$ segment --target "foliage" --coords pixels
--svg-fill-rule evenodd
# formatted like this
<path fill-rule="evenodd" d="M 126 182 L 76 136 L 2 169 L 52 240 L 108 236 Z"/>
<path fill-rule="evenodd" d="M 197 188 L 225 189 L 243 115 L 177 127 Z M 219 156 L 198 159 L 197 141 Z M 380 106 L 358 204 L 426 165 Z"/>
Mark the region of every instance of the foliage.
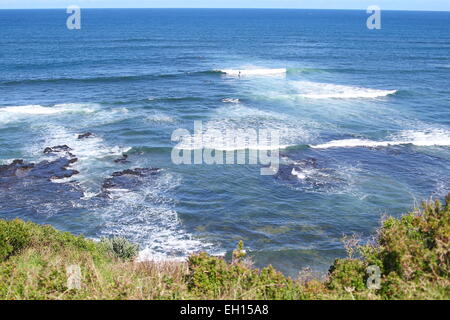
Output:
<path fill-rule="evenodd" d="M 362 259 L 358 260 L 351 259 L 337 260 L 331 269 L 328 285 L 331 290 L 341 290 L 345 288 L 352 288 L 353 290 L 368 293 L 364 283 L 367 278 L 366 270 L 367 266 L 379 266 L 382 275 L 381 287 L 376 293 L 381 299 L 424 299 L 428 298 L 441 299 L 450 299 L 450 194 L 443 205 L 438 201 L 423 204 L 423 209 L 405 215 L 399 219 L 390 217 L 385 220 L 378 232 L 375 243 L 356 246 Z"/>
<path fill-rule="evenodd" d="M 139 245 L 133 243 L 124 238 L 118 237 L 111 238 L 103 238 L 100 243 L 110 252 L 111 252 L 114 257 L 124 260 L 132 260 L 138 256 L 139 250 Z"/>
<path fill-rule="evenodd" d="M 196 295 L 203 298 L 212 299 L 228 298 L 235 299 L 299 299 L 302 295 L 300 286 L 292 280 L 279 273 L 271 266 L 266 267 L 260 271 L 256 269 L 249 268 L 245 262 L 235 261 L 229 265 L 223 258 L 210 256 L 204 252 L 190 257 L 188 263 L 189 267 L 188 284 L 188 288 Z M 237 250 L 242 251 L 242 243 L 240 243 Z"/>
<path fill-rule="evenodd" d="M 382 224 L 373 242 L 364 244 L 356 238 L 347 238 L 346 247 L 349 257 L 344 259 L 336 259 L 324 281 L 312 278 L 294 279 L 285 276 L 270 266 L 260 270 L 253 268 L 245 250 L 243 242 L 239 242 L 237 249 L 233 252 L 231 264 L 222 258 L 202 253 L 192 255 L 187 262 L 134 262 L 139 247 L 122 238 L 104 239 L 100 242 L 96 242 L 56 230 L 49 226 L 43 226 L 19 220 L 6 221 L 0 219 L 0 299 L 450 299 L 450 195 L 442 205 L 439 201 L 423 204 L 423 210 L 417 210 L 400 218 L 387 218 Z M 68 290 L 66 268 L 74 264 L 81 267 L 82 285 L 80 290 Z M 376 266 L 381 270 L 379 289 L 368 289 L 367 284 L 369 277 L 366 269 L 371 266 Z"/>

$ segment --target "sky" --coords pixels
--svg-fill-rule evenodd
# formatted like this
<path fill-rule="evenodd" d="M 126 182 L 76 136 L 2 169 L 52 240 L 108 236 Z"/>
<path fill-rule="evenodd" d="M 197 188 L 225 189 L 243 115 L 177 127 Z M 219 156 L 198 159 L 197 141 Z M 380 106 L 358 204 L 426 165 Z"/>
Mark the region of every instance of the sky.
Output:
<path fill-rule="evenodd" d="M 450 11 L 450 0 L 0 0 L 0 9 L 20 9 L 53 8 L 65 8 L 71 5 L 77 5 L 83 8 L 286 8 L 309 9 L 366 9 L 371 5 L 377 5 L 383 10 L 418 10 L 441 11 Z"/>

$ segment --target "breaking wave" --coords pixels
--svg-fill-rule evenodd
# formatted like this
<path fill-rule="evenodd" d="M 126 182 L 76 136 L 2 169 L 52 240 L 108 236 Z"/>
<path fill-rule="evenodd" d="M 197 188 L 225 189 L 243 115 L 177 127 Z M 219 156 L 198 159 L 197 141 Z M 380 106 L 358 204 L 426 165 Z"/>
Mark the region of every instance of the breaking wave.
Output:
<path fill-rule="evenodd" d="M 450 146 L 450 131 L 439 129 L 434 129 L 436 130 L 424 131 L 406 130 L 392 137 L 392 140 L 378 141 L 363 139 L 352 139 L 334 140 L 324 144 L 312 145 L 311 147 L 316 149 L 339 148 L 366 147 L 386 147 L 400 145 L 432 146 Z"/>
<path fill-rule="evenodd" d="M 91 113 L 95 112 L 97 108 L 95 104 L 59 104 L 49 107 L 38 105 L 10 106 L 0 108 L 0 122 L 9 122 L 22 119 L 27 117 L 40 116 L 48 116 L 61 114 L 66 113 Z"/>
<path fill-rule="evenodd" d="M 272 69 L 264 68 L 249 68 L 247 69 L 229 69 L 217 70 L 220 72 L 232 77 L 247 76 L 271 76 L 284 75 L 287 73 L 287 69 L 285 68 Z"/>
<path fill-rule="evenodd" d="M 226 151 L 243 150 L 268 150 L 283 149 L 300 144 L 305 144 L 315 136 L 312 130 L 306 127 L 312 123 L 307 124 L 280 113 L 251 108 L 241 104 L 234 104 L 228 107 L 223 107 L 218 109 L 214 117 L 203 125 L 202 130 L 203 141 L 195 139 L 192 135 L 182 140 L 175 148 L 182 150 L 211 149 Z M 278 141 L 272 139 L 272 133 L 278 134 Z"/>
<path fill-rule="evenodd" d="M 324 83 L 320 83 L 304 81 L 296 81 L 291 84 L 300 93 L 293 95 L 298 97 L 312 99 L 345 99 L 368 98 L 375 98 L 388 96 L 397 93 L 397 90 L 379 90 L 360 87 L 348 86 Z"/>
<path fill-rule="evenodd" d="M 221 102 L 228 103 L 239 103 L 240 101 L 240 99 L 236 98 L 225 98 L 221 100 L 223 101 Z"/>
<path fill-rule="evenodd" d="M 184 229 L 176 211 L 174 207 L 175 202 L 171 195 L 172 190 L 180 184 L 180 178 L 164 171 L 161 176 L 150 180 L 138 190 L 117 190 L 114 194 L 114 200 L 105 208 L 98 208 L 95 213 L 103 218 L 103 222 L 100 232 L 101 237 L 122 236 L 136 243 L 140 243 L 142 249 L 139 255 L 139 260 L 169 260 L 184 259 L 191 254 L 199 251 L 214 250 L 212 244 L 195 239 L 189 232 Z"/>

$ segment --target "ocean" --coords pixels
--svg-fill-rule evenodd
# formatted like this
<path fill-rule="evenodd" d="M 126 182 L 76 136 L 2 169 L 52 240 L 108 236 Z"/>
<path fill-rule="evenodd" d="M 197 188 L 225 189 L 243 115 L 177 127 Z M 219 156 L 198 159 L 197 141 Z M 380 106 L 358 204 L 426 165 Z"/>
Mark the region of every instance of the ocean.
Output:
<path fill-rule="evenodd" d="M 366 25 L 368 14 L 364 11 L 326 10 L 182 9 L 81 9 L 81 30 L 68 30 L 66 9 L 52 10 L 0 10 L 0 166 L 0 218 L 21 218 L 92 238 L 122 236 L 141 245 L 141 259 L 184 259 L 190 254 L 201 251 L 228 256 L 242 239 L 256 266 L 271 265 L 293 277 L 303 268 L 309 267 L 318 272 L 325 272 L 334 259 L 346 255 L 341 238 L 355 233 L 364 241 L 372 238 L 384 215 L 398 216 L 420 205 L 421 200 L 444 197 L 450 189 L 450 12 L 382 11 L 382 29 L 369 30 Z M 178 144 L 170 138 L 176 129 L 194 130 L 194 121 L 201 121 L 204 129 L 211 135 L 229 131 L 269 129 L 280 133 L 280 168 L 276 175 L 260 175 L 261 164 L 174 164 L 171 151 Z M 18 171 L 8 171 L 14 159 L 24 159 Z M 150 172 L 123 172 L 134 168 L 159 168 Z M 62 158 L 70 158 L 70 164 L 59 162 Z"/>

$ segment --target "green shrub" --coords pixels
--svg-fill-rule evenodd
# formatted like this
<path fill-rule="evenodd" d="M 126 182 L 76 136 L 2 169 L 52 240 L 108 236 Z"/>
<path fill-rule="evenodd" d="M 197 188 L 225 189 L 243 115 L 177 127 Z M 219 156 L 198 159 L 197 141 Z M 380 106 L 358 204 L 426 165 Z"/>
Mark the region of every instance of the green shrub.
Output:
<path fill-rule="evenodd" d="M 334 263 L 331 267 L 329 272 L 330 274 L 328 283 L 328 287 L 332 290 L 344 291 L 353 290 L 362 291 L 366 289 L 366 270 L 367 266 L 363 261 L 356 259 L 336 259 Z"/>
<path fill-rule="evenodd" d="M 115 257 L 124 260 L 132 260 L 138 256 L 139 250 L 139 245 L 133 243 L 124 238 L 118 237 L 111 238 L 103 238 L 101 241 L 101 245 L 103 245 L 107 250 L 109 252 Z"/>
<path fill-rule="evenodd" d="M 196 295 L 200 295 L 211 299 L 231 296 L 234 299 L 241 299 L 250 298 L 246 296 L 251 293 L 251 298 L 260 299 L 298 299 L 301 295 L 301 291 L 299 285 L 270 266 L 260 271 L 256 269 L 251 268 L 241 259 L 245 257 L 245 251 L 241 241 L 233 254 L 234 258 L 232 264 L 228 263 L 222 258 L 209 256 L 206 252 L 191 256 L 188 261 L 189 268 L 188 285 L 189 289 Z"/>
<path fill-rule="evenodd" d="M 377 292 L 382 298 L 393 299 L 408 299 L 429 297 L 442 298 L 448 295 L 450 284 L 450 194 L 443 205 L 438 201 L 423 204 L 423 209 L 405 215 L 399 219 L 391 217 L 385 220 L 378 232 L 375 243 L 364 245 L 357 248 L 363 260 L 347 259 L 338 259 L 330 270 L 329 289 L 336 290 L 352 287 L 360 291 L 367 290 L 364 283 L 367 276 L 365 272 L 367 266 L 376 265 L 381 269 L 381 289 Z"/>
<path fill-rule="evenodd" d="M 0 220 L 0 262 L 6 260 L 11 256 L 17 254 L 22 250 L 28 247 L 50 247 L 54 250 L 62 250 L 71 249 L 80 250 L 84 252 L 89 252 L 95 258 L 103 254 L 103 248 L 92 241 L 86 239 L 82 236 L 76 236 L 66 232 L 62 232 L 57 230 L 51 226 L 43 226 L 17 219 L 9 221 L 5 220 Z"/>
<path fill-rule="evenodd" d="M 270 266 L 260 270 L 252 268 L 241 241 L 232 255 L 232 262 L 203 253 L 192 255 L 187 263 L 169 262 L 161 264 L 148 262 L 139 264 L 131 260 L 138 254 L 138 246 L 122 238 L 103 239 L 99 243 L 45 226 L 19 220 L 8 221 L 0 220 L 0 299 L 450 299 L 450 194 L 444 205 L 439 202 L 424 204 L 424 208 L 403 216 L 399 219 L 389 218 L 383 222 L 373 242 L 361 246 L 356 238 L 346 242 L 351 244 L 348 258 L 336 260 L 331 268 L 326 281 L 314 280 L 294 280 L 285 276 Z M 82 290 L 67 290 L 66 284 L 67 278 L 66 267 L 73 264 L 79 265 L 82 273 Z M 367 267 L 377 265 L 381 272 L 381 284 L 379 289 L 371 290 L 367 288 Z"/>
<path fill-rule="evenodd" d="M 30 241 L 30 236 L 29 229 L 26 223 L 20 220 L 16 220 L 10 221 L 0 220 L 0 262 L 6 260 L 12 255 L 17 253 L 27 245 Z"/>
<path fill-rule="evenodd" d="M 240 262 L 245 258 L 247 254 L 244 248 L 244 243 L 243 241 L 239 241 L 239 242 L 236 249 L 232 252 L 232 258 L 233 262 Z"/>

